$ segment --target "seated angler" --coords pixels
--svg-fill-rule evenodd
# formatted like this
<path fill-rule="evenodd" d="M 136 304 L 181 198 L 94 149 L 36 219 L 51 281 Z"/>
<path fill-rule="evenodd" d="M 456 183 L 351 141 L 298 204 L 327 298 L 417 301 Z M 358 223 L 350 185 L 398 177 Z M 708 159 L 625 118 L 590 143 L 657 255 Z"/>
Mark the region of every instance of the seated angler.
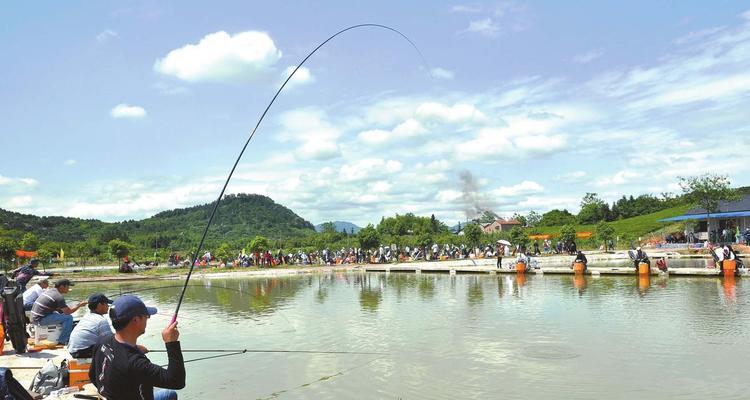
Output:
<path fill-rule="evenodd" d="M 578 250 L 575 258 L 573 262 L 574 264 L 577 263 L 582 263 L 584 266 L 584 273 L 587 269 L 587 265 L 588 261 L 587 258 L 584 253 L 580 250 Z"/>
<path fill-rule="evenodd" d="M 641 248 L 642 247 L 638 247 L 637 246 L 635 255 L 633 259 L 635 270 L 637 274 L 639 271 L 639 264 L 641 263 L 645 263 L 649 265 L 650 267 L 650 261 L 647 255 Z"/>
<path fill-rule="evenodd" d="M 92 358 L 94 347 L 99 340 L 107 336 L 112 335 L 113 331 L 108 321 L 105 316 L 109 310 L 109 306 L 112 302 L 104 294 L 98 293 L 88 297 L 88 307 L 90 312 L 81 319 L 73 330 L 71 334 L 68 346 L 68 350 L 73 358 Z"/>
<path fill-rule="evenodd" d="M 34 285 L 23 292 L 23 306 L 25 311 L 31 311 L 33 305 L 38 298 L 49 286 L 49 282 L 48 277 L 44 276 Z"/>
<path fill-rule="evenodd" d="M 72 308 L 68 307 L 63 295 L 68 293 L 70 289 L 74 285 L 69 279 L 61 279 L 55 283 L 54 288 L 50 288 L 45 291 L 38 297 L 31 310 L 32 319 L 32 323 L 36 325 L 47 325 L 62 324 L 62 331 L 60 336 L 58 342 L 62 344 L 67 344 L 73 328 L 73 318 L 71 314 L 75 313 L 78 309 L 88 302 L 82 301 Z"/>

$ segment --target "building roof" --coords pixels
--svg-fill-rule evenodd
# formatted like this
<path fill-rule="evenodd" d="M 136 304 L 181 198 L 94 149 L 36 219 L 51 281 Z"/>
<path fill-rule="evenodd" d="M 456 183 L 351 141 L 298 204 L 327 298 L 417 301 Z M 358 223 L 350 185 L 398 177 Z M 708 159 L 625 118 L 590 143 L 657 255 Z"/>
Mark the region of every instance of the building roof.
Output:
<path fill-rule="evenodd" d="M 750 211 L 750 195 L 745 195 L 739 200 L 730 202 L 724 201 L 720 201 L 717 213 L 740 212 L 746 211 Z M 701 208 L 695 208 L 687 211 L 684 215 L 706 214 L 706 210 Z"/>
<path fill-rule="evenodd" d="M 520 225 L 522 224 L 518 221 L 514 219 L 498 219 L 494 221 L 496 222 L 503 225 Z"/>
<path fill-rule="evenodd" d="M 658 220 L 658 222 L 669 222 L 689 220 L 699 220 L 706 219 L 706 213 L 702 214 L 687 214 L 679 216 L 663 219 Z M 750 217 L 750 211 L 735 211 L 737 212 L 714 213 L 709 213 L 709 218 L 713 219 L 718 218 L 729 218 L 746 217 Z"/>

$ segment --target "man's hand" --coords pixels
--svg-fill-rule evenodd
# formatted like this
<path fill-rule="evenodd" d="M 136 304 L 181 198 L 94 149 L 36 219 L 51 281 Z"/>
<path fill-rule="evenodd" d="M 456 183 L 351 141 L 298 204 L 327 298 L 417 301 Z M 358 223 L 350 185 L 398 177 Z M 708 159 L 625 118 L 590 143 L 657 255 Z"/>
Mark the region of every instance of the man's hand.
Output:
<path fill-rule="evenodd" d="M 162 337 L 165 343 L 176 342 L 179 338 L 179 332 L 177 328 L 177 321 L 174 321 L 162 331 Z"/>
<path fill-rule="evenodd" d="M 88 304 L 88 301 L 86 300 L 79 302 L 77 306 L 77 308 L 79 308 L 83 306 Z"/>
<path fill-rule="evenodd" d="M 145 354 L 149 352 L 149 350 L 144 346 L 139 344 L 135 346 L 139 349 L 141 353 Z"/>

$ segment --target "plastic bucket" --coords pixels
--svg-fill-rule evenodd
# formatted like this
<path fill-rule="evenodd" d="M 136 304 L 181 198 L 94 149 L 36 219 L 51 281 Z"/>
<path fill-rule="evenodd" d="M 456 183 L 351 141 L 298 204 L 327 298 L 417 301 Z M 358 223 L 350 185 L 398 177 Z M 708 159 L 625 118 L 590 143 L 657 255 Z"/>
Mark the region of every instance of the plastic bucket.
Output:
<path fill-rule="evenodd" d="M 650 267 L 648 263 L 641 262 L 640 264 L 639 262 L 639 274 L 642 275 L 649 275 L 650 273 Z"/>
<path fill-rule="evenodd" d="M 54 325 L 34 325 L 34 334 L 35 344 L 39 344 L 41 341 L 46 340 L 52 342 L 57 342 L 62 332 L 62 324 L 56 324 Z"/>
<path fill-rule="evenodd" d="M 526 264 L 522 262 L 517 262 L 516 265 L 516 271 L 521 273 L 526 271 Z"/>
<path fill-rule="evenodd" d="M 584 273 L 585 269 L 585 264 L 581 262 L 574 262 L 573 267 L 574 273 L 579 274 L 580 274 Z"/>
<path fill-rule="evenodd" d="M 736 260 L 724 260 L 722 264 L 722 267 L 724 271 L 732 271 L 736 270 Z"/>

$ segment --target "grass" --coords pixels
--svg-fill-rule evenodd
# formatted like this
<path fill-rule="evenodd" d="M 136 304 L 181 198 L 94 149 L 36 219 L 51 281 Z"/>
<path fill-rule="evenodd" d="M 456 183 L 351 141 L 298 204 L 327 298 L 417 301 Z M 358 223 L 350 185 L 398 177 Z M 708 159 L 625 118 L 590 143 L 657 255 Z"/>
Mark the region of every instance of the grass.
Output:
<path fill-rule="evenodd" d="M 615 231 L 615 236 L 620 238 L 622 244 L 622 240 L 636 240 L 640 237 L 644 239 L 654 232 L 667 228 L 673 229 L 676 231 L 682 231 L 680 224 L 658 222 L 658 220 L 684 214 L 691 207 L 687 206 L 679 206 L 653 213 L 626 219 L 614 221 L 610 223 Z M 530 228 L 534 233 L 559 235 L 561 226 L 554 226 L 550 227 L 542 227 Z M 595 233 L 595 225 L 576 225 L 576 232 L 590 232 Z"/>

